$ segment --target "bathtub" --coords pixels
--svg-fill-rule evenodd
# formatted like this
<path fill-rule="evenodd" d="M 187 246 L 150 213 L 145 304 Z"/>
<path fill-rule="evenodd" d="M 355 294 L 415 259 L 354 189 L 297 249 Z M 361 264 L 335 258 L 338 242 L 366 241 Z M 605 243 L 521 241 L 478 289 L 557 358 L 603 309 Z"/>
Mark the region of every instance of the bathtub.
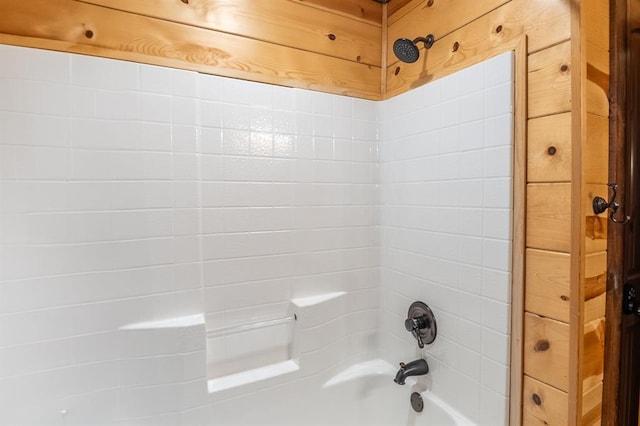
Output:
<path fill-rule="evenodd" d="M 384 360 L 371 360 L 348 368 L 333 377 L 311 392 L 295 391 L 288 395 L 272 395 L 269 402 L 244 400 L 244 409 L 235 411 L 235 415 L 228 417 L 224 424 L 245 425 L 354 425 L 443 426 L 470 426 L 475 424 L 428 390 L 420 392 L 424 402 L 424 409 L 419 414 L 413 410 L 410 403 L 411 393 L 420 389 L 415 378 L 408 378 L 404 386 L 397 385 L 393 381 L 396 369 Z"/>

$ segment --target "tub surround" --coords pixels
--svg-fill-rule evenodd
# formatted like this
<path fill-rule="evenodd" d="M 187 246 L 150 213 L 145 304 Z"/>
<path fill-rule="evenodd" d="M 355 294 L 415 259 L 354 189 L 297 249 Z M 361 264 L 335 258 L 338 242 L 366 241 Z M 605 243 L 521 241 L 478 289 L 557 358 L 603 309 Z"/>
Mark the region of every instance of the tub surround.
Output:
<path fill-rule="evenodd" d="M 509 369 L 499 361 L 508 338 L 508 316 L 491 316 L 482 312 L 508 313 L 508 297 L 489 283 L 507 280 L 502 258 L 487 257 L 486 272 L 468 283 L 487 282 L 481 289 L 448 288 L 451 260 L 434 266 L 443 285 L 421 285 L 412 272 L 394 274 L 418 260 L 411 248 L 398 249 L 412 223 L 432 223 L 428 217 L 413 216 L 395 201 L 413 185 L 398 185 L 396 196 L 389 192 L 389 145 L 399 148 L 393 161 L 415 155 L 398 144 L 387 126 L 392 119 L 404 130 L 416 123 L 456 127 L 449 119 L 464 111 L 466 103 L 443 100 L 442 111 L 420 120 L 413 110 L 437 97 L 394 99 L 385 104 L 118 61 L 2 46 L 0 56 L 14 66 L 0 69 L 0 85 L 5 95 L 0 100 L 0 192 L 0 245 L 4 266 L 0 274 L 0 394 L 9 408 L 0 413 L 3 422 L 112 424 L 116 422 L 193 423 L 231 419 L 239 403 L 249 395 L 263 401 L 267 413 L 279 410 L 277 400 L 311 395 L 345 368 L 382 355 L 388 364 L 423 356 L 403 327 L 406 297 L 423 300 L 433 306 L 445 344 L 428 346 L 424 353 L 435 371 L 415 383 L 436 393 L 474 421 L 485 421 L 478 409 L 461 407 L 459 397 L 483 403 L 499 413 L 508 392 L 489 379 L 506 375 Z M 278 343 L 266 365 L 260 354 L 251 352 L 252 339 L 214 343 L 210 332 L 292 316 L 297 320 L 271 329 L 277 336 L 260 344 Z M 502 138 L 498 125 L 511 125 L 498 105 L 487 101 L 484 105 L 486 130 Z M 475 106 L 485 92 L 502 100 L 511 93 L 507 81 L 490 81 L 468 100 Z M 449 299 L 475 306 L 476 296 L 481 298 L 481 315 L 455 319 Z M 492 147 L 486 170 L 506 170 L 497 160 L 509 157 L 507 143 Z M 508 178 L 498 175 L 483 189 L 485 200 L 505 201 L 490 189 L 508 188 Z M 484 216 L 482 225 L 497 232 L 508 232 L 498 221 L 509 207 L 501 204 L 495 216 Z M 507 248 L 508 235 L 490 235 L 484 247 L 493 253 Z M 435 167 L 422 170 L 450 173 L 452 152 L 441 152 Z M 420 149 L 445 148 L 449 136 L 444 128 Z M 442 182 L 438 198 L 443 204 L 456 193 L 454 182 Z M 444 354 L 448 345 L 469 356 L 453 361 Z M 397 174 L 423 173 L 409 164 Z M 450 216 L 437 216 L 447 232 Z M 236 365 L 225 361 L 238 356 L 245 357 Z M 479 318 L 483 328 L 472 327 Z"/>

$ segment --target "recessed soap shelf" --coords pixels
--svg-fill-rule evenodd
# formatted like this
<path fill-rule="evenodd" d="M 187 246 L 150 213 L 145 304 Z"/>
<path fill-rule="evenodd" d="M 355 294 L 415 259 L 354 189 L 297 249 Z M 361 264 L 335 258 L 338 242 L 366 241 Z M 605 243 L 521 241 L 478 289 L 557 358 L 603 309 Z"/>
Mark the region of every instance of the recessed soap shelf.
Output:
<path fill-rule="evenodd" d="M 249 331 L 292 322 L 297 320 L 297 314 L 292 314 L 294 315 L 284 317 L 254 322 L 255 323 L 242 324 L 231 326 L 217 328 L 207 331 L 207 337 L 217 337 L 236 333 L 240 333 Z"/>

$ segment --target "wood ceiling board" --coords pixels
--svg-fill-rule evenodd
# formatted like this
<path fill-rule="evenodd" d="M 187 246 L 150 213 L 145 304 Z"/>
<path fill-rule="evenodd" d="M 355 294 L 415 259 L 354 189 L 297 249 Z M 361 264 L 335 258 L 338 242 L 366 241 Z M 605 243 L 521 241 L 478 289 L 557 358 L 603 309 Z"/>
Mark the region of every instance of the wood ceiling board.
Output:
<path fill-rule="evenodd" d="M 379 26 L 333 13 L 322 9 L 307 7 L 300 2 L 285 0 L 256 1 L 252 0 L 190 0 L 186 3 L 174 0 L 158 0 L 154 2 L 147 0 L 78 0 L 84 3 L 88 3 L 169 21 L 218 31 L 335 57 L 380 67 L 381 59 L 380 55 L 382 34 Z"/>
<path fill-rule="evenodd" d="M 0 2 L 0 33 L 4 34 L 3 39 L 22 37 L 22 45 L 66 51 L 188 69 L 208 73 L 263 82 L 311 89 L 370 99 L 380 99 L 380 68 L 215 31 L 160 20 L 70 0 L 33 0 L 29 2 L 13 3 Z M 25 27 L 24 22 L 31 23 Z"/>
<path fill-rule="evenodd" d="M 292 1 L 301 3 L 306 5 L 333 11 L 335 13 L 337 13 L 354 18 L 363 20 L 381 26 L 382 20 L 382 4 L 372 0 L 290 0 Z"/>

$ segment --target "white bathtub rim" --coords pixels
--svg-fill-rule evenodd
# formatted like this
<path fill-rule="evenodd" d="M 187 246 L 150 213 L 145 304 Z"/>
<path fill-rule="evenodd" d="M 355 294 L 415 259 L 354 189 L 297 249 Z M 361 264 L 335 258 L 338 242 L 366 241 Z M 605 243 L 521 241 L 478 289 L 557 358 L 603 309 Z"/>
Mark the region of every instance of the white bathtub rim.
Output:
<path fill-rule="evenodd" d="M 343 370 L 325 382 L 322 386 L 323 389 L 335 386 L 348 382 L 357 380 L 363 377 L 380 376 L 388 376 L 393 377 L 395 370 L 389 363 L 381 359 L 374 359 L 355 364 Z"/>
<path fill-rule="evenodd" d="M 355 364 L 343 370 L 328 380 L 322 385 L 322 389 L 326 389 L 357 380 L 366 377 L 387 376 L 391 382 L 395 374 L 397 369 L 385 360 L 381 359 L 374 359 Z M 425 390 L 419 392 L 423 399 L 432 402 L 440 407 L 451 416 L 457 426 L 477 426 L 477 424 L 462 414 L 448 403 L 430 390 Z M 406 387 L 412 387 L 417 384 L 417 380 L 411 376 L 406 382 Z"/>
<path fill-rule="evenodd" d="M 288 360 L 281 362 L 261 367 L 208 380 L 207 383 L 208 393 L 211 394 L 242 386 L 297 372 L 300 368 L 298 362 L 294 360 Z"/>
<path fill-rule="evenodd" d="M 456 421 L 456 425 L 461 426 L 477 426 L 477 424 L 462 414 L 448 403 L 439 397 L 430 390 L 425 390 L 427 391 L 420 392 L 420 394 L 424 400 L 429 400 L 440 406 L 442 408 Z"/>

